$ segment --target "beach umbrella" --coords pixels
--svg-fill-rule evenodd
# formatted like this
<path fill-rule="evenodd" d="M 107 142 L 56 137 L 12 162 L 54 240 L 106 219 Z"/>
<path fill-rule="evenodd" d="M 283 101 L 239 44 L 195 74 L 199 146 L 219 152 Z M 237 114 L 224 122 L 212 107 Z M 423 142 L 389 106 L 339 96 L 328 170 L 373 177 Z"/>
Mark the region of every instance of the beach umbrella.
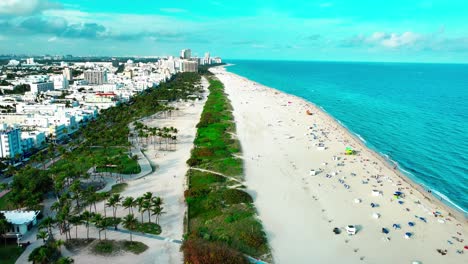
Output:
<path fill-rule="evenodd" d="M 412 233 L 408 232 L 405 233 L 405 238 L 408 239 L 412 236 Z"/>
<path fill-rule="evenodd" d="M 382 233 L 387 234 L 389 233 L 389 230 L 385 228 L 382 228 Z"/>
<path fill-rule="evenodd" d="M 400 225 L 398 224 L 393 224 L 393 228 L 398 229 L 400 229 Z"/>
<path fill-rule="evenodd" d="M 412 227 L 416 224 L 413 222 L 408 222 L 408 224 L 411 228 Z"/>

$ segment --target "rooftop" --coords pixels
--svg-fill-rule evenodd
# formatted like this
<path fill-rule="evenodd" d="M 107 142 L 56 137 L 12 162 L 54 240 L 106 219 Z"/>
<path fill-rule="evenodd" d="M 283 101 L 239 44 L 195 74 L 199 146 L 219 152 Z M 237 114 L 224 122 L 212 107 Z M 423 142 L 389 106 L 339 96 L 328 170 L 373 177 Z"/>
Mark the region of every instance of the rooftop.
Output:
<path fill-rule="evenodd" d="M 8 222 L 9 222 L 16 225 L 27 224 L 35 219 L 36 219 L 36 217 L 39 213 L 39 211 L 21 211 L 15 210 L 17 211 L 0 211 L 0 212 L 4 214 Z"/>

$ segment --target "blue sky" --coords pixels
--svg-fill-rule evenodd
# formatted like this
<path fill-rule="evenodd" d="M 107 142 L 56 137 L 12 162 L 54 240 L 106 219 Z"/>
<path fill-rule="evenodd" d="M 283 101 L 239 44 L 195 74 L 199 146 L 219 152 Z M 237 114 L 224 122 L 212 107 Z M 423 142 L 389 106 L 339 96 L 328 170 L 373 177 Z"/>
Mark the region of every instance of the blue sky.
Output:
<path fill-rule="evenodd" d="M 225 58 L 240 59 L 320 60 L 371 61 L 456 62 L 468 62 L 468 0 L 394 0 L 390 1 L 368 0 L 279 1 L 255 0 L 217 1 L 174 0 L 170 1 L 150 0 L 0 0 L 0 53 L 68 54 L 81 55 L 176 55 L 180 49 L 189 48 L 200 55 L 207 51 Z"/>

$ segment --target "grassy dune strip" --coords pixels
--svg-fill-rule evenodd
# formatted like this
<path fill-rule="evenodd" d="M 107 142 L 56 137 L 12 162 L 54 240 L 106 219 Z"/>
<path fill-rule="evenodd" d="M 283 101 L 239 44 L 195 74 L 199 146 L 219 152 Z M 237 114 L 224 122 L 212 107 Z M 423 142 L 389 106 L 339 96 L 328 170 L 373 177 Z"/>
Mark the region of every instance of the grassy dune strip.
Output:
<path fill-rule="evenodd" d="M 205 105 L 199 124 L 195 145 L 188 163 L 192 167 L 215 171 L 222 175 L 214 174 L 209 172 L 194 170 L 188 171 L 189 187 L 185 194 L 188 207 L 188 229 L 187 239 L 184 247 L 185 263 L 247 263 L 242 254 L 245 254 L 265 260 L 269 260 L 269 249 L 264 231 L 261 224 L 256 217 L 256 213 L 251 196 L 243 190 L 239 183 L 221 175 L 231 176 L 236 179 L 243 180 L 243 161 L 235 156 L 240 153 L 240 144 L 232 135 L 235 131 L 235 124 L 230 103 L 225 93 L 223 84 L 218 80 L 210 79 L 210 94 Z M 207 251 L 212 253 L 208 255 L 203 253 Z"/>

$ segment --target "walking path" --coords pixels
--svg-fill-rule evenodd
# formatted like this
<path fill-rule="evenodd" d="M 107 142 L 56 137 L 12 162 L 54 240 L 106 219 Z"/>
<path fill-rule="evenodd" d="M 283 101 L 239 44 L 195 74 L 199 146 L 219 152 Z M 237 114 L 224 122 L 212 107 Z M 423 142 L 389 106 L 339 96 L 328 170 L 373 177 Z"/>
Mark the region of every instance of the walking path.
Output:
<path fill-rule="evenodd" d="M 225 175 L 221 173 L 209 170 L 199 168 L 195 168 L 191 167 L 188 169 L 198 171 L 205 172 L 213 174 L 220 176 L 221 176 L 228 179 L 236 182 L 240 184 L 243 184 L 243 182 L 233 177 Z"/>

